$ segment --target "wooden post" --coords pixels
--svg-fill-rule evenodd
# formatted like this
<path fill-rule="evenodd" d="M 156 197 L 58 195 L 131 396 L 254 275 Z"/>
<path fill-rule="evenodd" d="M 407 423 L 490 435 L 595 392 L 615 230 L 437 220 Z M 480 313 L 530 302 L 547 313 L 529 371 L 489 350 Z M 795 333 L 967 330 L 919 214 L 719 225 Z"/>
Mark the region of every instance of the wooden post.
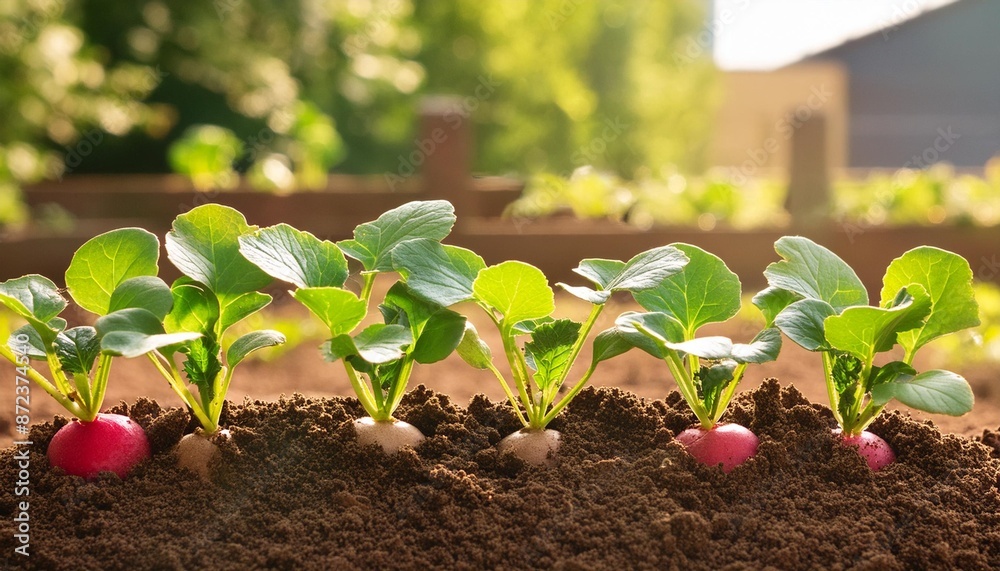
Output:
<path fill-rule="evenodd" d="M 785 206 L 791 216 L 793 225 L 799 226 L 812 224 L 829 218 L 830 176 L 826 137 L 826 119 L 821 113 L 815 113 L 794 131 L 791 141 L 788 190 Z"/>
<path fill-rule="evenodd" d="M 424 193 L 427 198 L 448 200 L 454 205 L 460 224 L 466 218 L 478 215 L 478 205 L 472 189 L 471 167 L 473 150 L 472 130 L 469 117 L 463 106 L 461 98 L 440 96 L 425 99 L 421 106 L 420 136 L 416 143 L 415 153 L 423 156 L 422 174 Z"/>

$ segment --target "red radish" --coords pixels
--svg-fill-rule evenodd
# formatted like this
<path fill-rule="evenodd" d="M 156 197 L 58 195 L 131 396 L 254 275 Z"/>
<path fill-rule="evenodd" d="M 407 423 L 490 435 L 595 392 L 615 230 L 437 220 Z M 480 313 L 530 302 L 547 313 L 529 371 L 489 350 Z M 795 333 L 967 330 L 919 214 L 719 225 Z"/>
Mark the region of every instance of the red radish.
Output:
<path fill-rule="evenodd" d="M 127 416 L 101 413 L 93 421 L 87 422 L 75 419 L 58 431 L 51 440 L 48 449 L 48 458 L 51 465 L 65 470 L 69 474 L 93 480 L 100 472 L 113 472 L 123 479 L 136 464 L 151 456 L 150 446 L 145 433 L 141 427 Z"/>
<path fill-rule="evenodd" d="M 560 443 L 560 432 L 551 429 L 535 430 L 537 429 L 524 428 L 505 437 L 498 445 L 498 449 L 501 454 L 511 453 L 526 463 L 535 466 L 553 466 L 556 462 L 555 455 Z"/>
<path fill-rule="evenodd" d="M 887 466 L 895 461 L 895 455 L 892 449 L 884 439 L 868 431 L 863 431 L 857 436 L 843 436 L 842 430 L 838 428 L 833 431 L 843 445 L 855 447 L 859 453 L 873 471 L 877 471 Z"/>
<path fill-rule="evenodd" d="M 724 472 L 728 473 L 751 457 L 756 454 L 759 442 L 757 436 L 748 429 L 740 425 L 731 423 L 720 423 L 708 431 L 698 426 L 687 429 L 677 435 L 676 440 L 685 446 L 689 454 L 701 463 L 712 466 L 720 464 Z"/>

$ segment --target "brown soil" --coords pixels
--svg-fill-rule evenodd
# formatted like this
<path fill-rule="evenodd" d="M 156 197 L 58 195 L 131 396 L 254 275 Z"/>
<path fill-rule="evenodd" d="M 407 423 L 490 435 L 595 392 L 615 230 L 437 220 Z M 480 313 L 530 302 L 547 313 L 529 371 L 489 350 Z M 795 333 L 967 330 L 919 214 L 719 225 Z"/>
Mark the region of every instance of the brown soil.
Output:
<path fill-rule="evenodd" d="M 48 467 L 43 451 L 61 420 L 35 426 L 31 435 L 31 558 L 14 556 L 11 529 L 15 498 L 10 484 L 0 491 L 0 550 L 4 562 L 33 569 L 531 569 L 994 569 L 1000 567 L 1000 436 L 988 431 L 984 443 L 939 433 L 934 427 L 892 412 L 872 427 L 896 449 L 899 462 L 878 473 L 871 472 L 856 453 L 837 444 L 829 434 L 833 419 L 825 408 L 809 403 L 798 391 L 770 381 L 740 396 L 731 415 L 762 437 L 758 456 L 729 474 L 695 463 L 671 437 L 694 420 L 676 392 L 663 401 L 647 401 L 619 389 L 586 389 L 553 427 L 562 431 L 564 440 L 556 468 L 532 468 L 496 453 L 494 445 L 517 425 L 509 406 L 476 396 L 465 410 L 445 396 L 420 387 L 407 396 L 399 416 L 430 436 L 420 447 L 390 457 L 356 443 L 349 423 L 362 412 L 354 399 L 297 397 L 230 407 L 225 416 L 234 438 L 216 466 L 213 485 L 201 485 L 191 473 L 177 469 L 168 451 L 190 427 L 186 412 L 141 400 L 127 411 L 151 436 L 155 455 L 123 482 L 112 475 L 89 484 Z M 9 484 L 16 479 L 11 448 L 0 453 L 0 479 Z"/>

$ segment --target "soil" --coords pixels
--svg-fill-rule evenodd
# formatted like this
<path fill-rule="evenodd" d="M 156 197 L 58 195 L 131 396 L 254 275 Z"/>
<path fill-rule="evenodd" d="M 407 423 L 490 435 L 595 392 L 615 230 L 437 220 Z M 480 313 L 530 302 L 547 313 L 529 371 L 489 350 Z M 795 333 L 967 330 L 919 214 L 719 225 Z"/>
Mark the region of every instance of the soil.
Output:
<path fill-rule="evenodd" d="M 976 412 L 963 418 L 934 417 L 935 425 L 902 409 L 882 416 L 871 428 L 897 450 L 898 462 L 874 474 L 854 451 L 840 446 L 829 433 L 833 425 L 815 356 L 786 343 L 779 362 L 751 369 L 727 419 L 749 427 L 762 439 L 758 456 L 729 474 L 694 462 L 672 438 L 695 420 L 672 385 L 661 362 L 635 351 L 603 364 L 593 382 L 551 426 L 564 434 L 556 467 L 536 469 L 495 451 L 496 443 L 519 426 L 496 381 L 452 357 L 440 364 L 415 368 L 413 388 L 396 414 L 429 436 L 418 448 L 391 456 L 357 445 L 350 423 L 364 412 L 350 395 L 350 387 L 307 341 L 274 362 L 250 362 L 237 373 L 232 398 L 222 420 L 234 435 L 207 485 L 175 465 L 169 449 L 195 426 L 165 384 L 139 359 L 116 364 L 107 403 L 128 400 L 112 411 L 128 414 L 148 430 L 154 454 L 124 481 L 111 474 L 89 483 L 50 468 L 43 452 L 64 417 L 45 423 L 58 409 L 38 388 L 33 388 L 30 463 L 31 558 L 13 555 L 13 519 L 16 509 L 14 447 L 0 451 L 0 567 L 40 569 L 565 569 L 1000 569 L 1000 397 L 993 386 L 993 368 L 963 370 L 977 394 Z M 710 331 L 743 340 L 752 335 L 753 326 L 736 324 Z M 499 346 L 487 326 L 476 323 L 487 342 Z M 608 309 L 602 327 L 628 305 Z M 561 297 L 570 314 L 586 310 Z"/>
<path fill-rule="evenodd" d="M 999 434 L 989 431 L 983 443 L 945 434 L 894 411 L 872 425 L 899 453 L 896 464 L 872 473 L 857 454 L 831 438 L 832 416 L 822 406 L 811 404 L 796 390 L 769 380 L 736 401 L 731 419 L 749 427 L 762 438 L 758 455 L 729 474 L 694 462 L 671 437 L 694 421 L 677 392 L 652 403 L 615 388 L 585 389 L 553 427 L 564 432 L 558 465 L 536 469 L 495 451 L 494 444 L 518 426 L 509 406 L 476 396 L 466 409 L 421 386 L 406 396 L 399 416 L 430 436 L 421 446 L 391 456 L 356 443 L 350 422 L 362 412 L 355 399 L 290 397 L 274 402 L 252 402 L 229 408 L 225 416 L 234 438 L 214 468 L 213 484 L 203 486 L 192 473 L 177 469 L 169 450 L 190 427 L 187 413 L 142 399 L 125 411 L 149 430 L 155 454 L 123 481 L 112 474 L 90 483 L 49 468 L 42 451 L 63 420 L 36 425 L 31 434 L 31 558 L 17 559 L 10 530 L 15 500 L 9 485 L 0 492 L 0 549 L 6 562 L 32 569 L 531 569 L 994 569 L 1000 567 Z M 3 482 L 14 482 L 13 448 L 0 453 Z"/>

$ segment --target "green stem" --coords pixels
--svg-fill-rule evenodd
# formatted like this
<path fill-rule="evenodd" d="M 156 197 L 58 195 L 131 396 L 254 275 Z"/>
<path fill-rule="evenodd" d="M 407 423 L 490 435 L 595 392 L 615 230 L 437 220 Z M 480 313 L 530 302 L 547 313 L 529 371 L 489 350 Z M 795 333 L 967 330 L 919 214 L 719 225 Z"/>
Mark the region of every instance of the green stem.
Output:
<path fill-rule="evenodd" d="M 720 396 L 716 401 L 710 415 L 713 424 L 718 422 L 727 409 L 745 372 L 748 363 L 739 363 L 735 369 L 733 375 L 733 379 L 725 388 Z"/>
<path fill-rule="evenodd" d="M 361 299 L 365 302 L 366 312 L 372 292 L 377 273 L 375 272 L 362 272 L 363 281 L 363 285 L 361 293 Z"/>
<path fill-rule="evenodd" d="M 498 369 L 491 362 L 488 363 L 488 367 L 493 373 L 499 381 L 513 409 L 522 425 L 526 427 L 530 425 L 521 411 L 521 407 L 506 381 Z"/>
<path fill-rule="evenodd" d="M 80 404 L 83 411 L 85 411 L 85 417 L 81 417 L 80 420 L 87 422 L 93 421 L 96 416 L 96 412 L 92 410 L 91 397 L 91 391 L 90 380 L 86 374 L 80 373 L 73 373 L 73 378 Z"/>
<path fill-rule="evenodd" d="M 535 427 L 537 420 L 537 408 L 529 392 L 529 382 L 530 376 L 527 371 L 527 367 L 523 354 L 516 345 L 513 335 L 501 327 L 504 351 L 512 371 L 517 389 L 525 407 L 525 411 L 531 427 Z"/>
<path fill-rule="evenodd" d="M 836 420 L 842 429 L 846 430 L 844 419 L 839 411 L 839 396 L 832 376 L 833 358 L 832 354 L 828 351 L 824 351 L 822 354 L 824 377 L 831 409 Z"/>
<path fill-rule="evenodd" d="M 77 403 L 71 400 L 63 393 L 51 382 L 29 364 L 23 363 L 19 363 L 17 357 L 11 349 L 5 344 L 0 345 L 0 355 L 6 359 L 17 368 L 25 370 L 25 376 L 39 386 L 48 394 L 63 406 L 70 414 L 77 418 L 81 418 L 86 414 Z"/>
<path fill-rule="evenodd" d="M 404 394 L 413 368 L 414 362 L 411 357 L 407 356 L 403 358 L 403 363 L 396 380 L 389 393 L 388 406 L 383 408 L 383 412 L 386 420 L 392 420 L 394 412 L 399 405 Z"/>
<path fill-rule="evenodd" d="M 714 423 L 702 401 L 698 398 L 696 387 L 687 370 L 685 370 L 683 361 L 676 351 L 672 350 L 668 350 L 665 360 L 670 370 L 673 375 L 681 393 L 698 419 L 703 429 L 708 430 L 714 428 Z"/>
<path fill-rule="evenodd" d="M 175 392 L 189 408 L 207 434 L 214 434 L 218 429 L 218 425 L 209 418 L 201 404 L 188 389 L 178 372 L 174 363 L 165 357 L 157 351 L 151 351 L 146 354 L 153 364 Z M 168 362 L 169 370 L 160 360 Z"/>
<path fill-rule="evenodd" d="M 859 415 L 858 420 L 849 436 L 855 436 L 859 435 L 875 420 L 885 407 L 885 405 L 878 406 L 874 405 L 874 401 L 869 401 L 868 403 Z"/>
<path fill-rule="evenodd" d="M 209 416 L 215 425 L 218 425 L 221 414 L 227 393 L 233 377 L 234 369 L 225 367 L 216 378 L 222 380 L 215 388 L 213 397 L 207 407 L 207 411 Z"/>
<path fill-rule="evenodd" d="M 347 361 L 343 361 L 349 380 L 358 398 L 360 403 L 368 414 L 374 419 L 379 413 L 379 409 L 374 402 L 372 395 L 365 384 L 359 379 L 355 370 Z"/>
<path fill-rule="evenodd" d="M 69 383 L 62 368 L 61 363 L 55 353 L 49 352 L 46 355 L 46 360 L 53 378 L 53 381 L 57 389 L 71 400 L 77 402 L 71 395 L 76 391 Z"/>
<path fill-rule="evenodd" d="M 584 375 L 574 386 L 543 418 L 541 424 L 538 428 L 544 429 L 575 397 L 584 387 L 596 369 L 596 364 L 592 364 L 587 370 Z"/>
<path fill-rule="evenodd" d="M 106 394 L 113 356 L 102 352 L 99 357 L 94 378 L 94 383 L 92 387 L 92 397 L 91 401 L 95 415 L 100 411 Z"/>

